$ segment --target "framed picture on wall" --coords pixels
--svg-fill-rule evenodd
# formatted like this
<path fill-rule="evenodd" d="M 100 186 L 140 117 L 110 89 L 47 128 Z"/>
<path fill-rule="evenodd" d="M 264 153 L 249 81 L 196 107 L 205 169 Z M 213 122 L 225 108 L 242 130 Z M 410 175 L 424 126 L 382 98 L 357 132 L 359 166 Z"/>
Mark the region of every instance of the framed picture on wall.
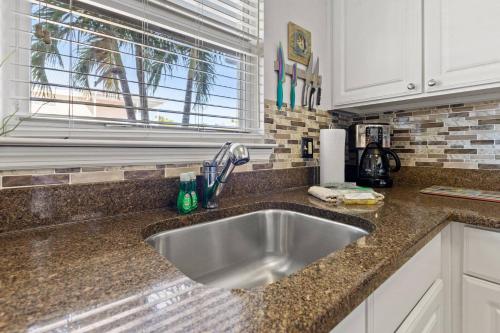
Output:
<path fill-rule="evenodd" d="M 309 60 L 311 53 L 311 32 L 297 25 L 292 22 L 288 22 L 288 59 L 299 63 L 308 66 Z"/>

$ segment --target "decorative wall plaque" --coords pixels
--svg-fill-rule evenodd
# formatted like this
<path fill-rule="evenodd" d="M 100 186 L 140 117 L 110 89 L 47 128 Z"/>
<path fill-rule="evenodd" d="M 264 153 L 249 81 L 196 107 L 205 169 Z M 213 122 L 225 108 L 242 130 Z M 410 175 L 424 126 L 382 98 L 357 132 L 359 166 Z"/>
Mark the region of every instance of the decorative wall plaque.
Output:
<path fill-rule="evenodd" d="M 288 26 L 288 59 L 302 64 L 308 66 L 309 60 L 311 53 L 311 32 L 289 21 Z"/>

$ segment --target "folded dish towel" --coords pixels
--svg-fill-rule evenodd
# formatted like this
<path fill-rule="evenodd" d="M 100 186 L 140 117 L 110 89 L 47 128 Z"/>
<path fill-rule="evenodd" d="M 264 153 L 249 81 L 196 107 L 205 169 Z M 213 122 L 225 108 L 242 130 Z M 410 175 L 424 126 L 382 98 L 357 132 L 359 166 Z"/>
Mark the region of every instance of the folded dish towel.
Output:
<path fill-rule="evenodd" d="M 337 191 L 323 187 L 317 186 L 313 186 L 309 188 L 308 193 L 319 199 L 323 200 L 323 201 L 335 203 L 337 201 L 339 194 Z"/>
<path fill-rule="evenodd" d="M 324 187 L 318 186 L 313 186 L 309 188 L 308 193 L 312 195 L 321 200 L 332 203 L 336 203 L 341 201 L 347 204 L 375 204 L 379 202 L 384 199 L 383 195 L 374 191 L 370 189 L 356 190 L 358 189 L 332 189 Z"/>

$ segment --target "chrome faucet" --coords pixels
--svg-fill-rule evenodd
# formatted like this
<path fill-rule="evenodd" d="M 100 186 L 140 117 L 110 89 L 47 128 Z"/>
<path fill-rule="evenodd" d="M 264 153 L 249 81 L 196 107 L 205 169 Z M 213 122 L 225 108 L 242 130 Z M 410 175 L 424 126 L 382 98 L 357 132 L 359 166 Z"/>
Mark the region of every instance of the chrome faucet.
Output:
<path fill-rule="evenodd" d="M 248 150 L 244 145 L 237 143 L 226 142 L 212 160 L 203 162 L 203 208 L 218 208 L 218 198 L 224 186 L 235 167 L 246 163 L 251 159 Z M 222 167 L 222 172 L 218 173 L 219 167 Z"/>

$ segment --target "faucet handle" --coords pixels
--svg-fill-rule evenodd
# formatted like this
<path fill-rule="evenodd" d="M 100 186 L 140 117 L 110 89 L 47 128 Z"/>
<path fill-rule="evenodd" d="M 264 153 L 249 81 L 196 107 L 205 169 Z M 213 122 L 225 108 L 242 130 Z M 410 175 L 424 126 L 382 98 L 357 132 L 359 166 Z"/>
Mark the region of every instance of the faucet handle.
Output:
<path fill-rule="evenodd" d="M 228 151 L 230 146 L 231 146 L 232 142 L 229 141 L 224 143 L 218 152 L 214 157 L 212 161 L 212 163 L 220 164 L 220 161 L 222 161 Z M 220 159 L 219 157 L 220 155 Z"/>

